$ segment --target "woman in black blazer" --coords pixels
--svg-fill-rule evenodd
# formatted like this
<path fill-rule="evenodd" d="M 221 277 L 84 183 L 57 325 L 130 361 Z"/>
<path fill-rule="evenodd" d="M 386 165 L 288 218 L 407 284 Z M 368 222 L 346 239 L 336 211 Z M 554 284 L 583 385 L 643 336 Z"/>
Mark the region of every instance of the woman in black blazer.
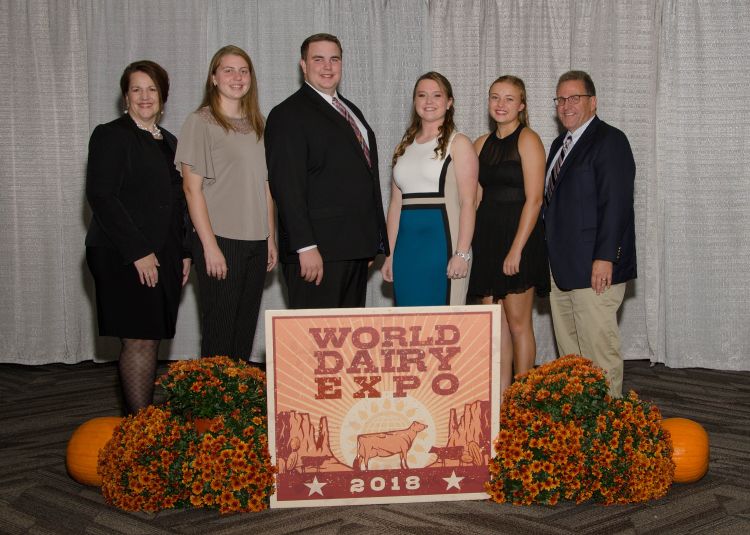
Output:
<path fill-rule="evenodd" d="M 99 336 L 118 336 L 122 343 L 119 361 L 120 378 L 128 413 L 134 413 L 152 402 L 158 350 L 161 339 L 174 338 L 181 289 L 188 279 L 191 262 L 185 237 L 187 214 L 181 178 L 173 164 L 177 138 L 157 124 L 168 96 L 169 80 L 165 69 L 152 61 L 138 61 L 129 65 L 122 74 L 120 84 L 126 109 L 124 115 L 109 123 L 97 126 L 90 138 L 86 193 L 93 215 L 86 238 L 87 263 L 95 281 Z"/>

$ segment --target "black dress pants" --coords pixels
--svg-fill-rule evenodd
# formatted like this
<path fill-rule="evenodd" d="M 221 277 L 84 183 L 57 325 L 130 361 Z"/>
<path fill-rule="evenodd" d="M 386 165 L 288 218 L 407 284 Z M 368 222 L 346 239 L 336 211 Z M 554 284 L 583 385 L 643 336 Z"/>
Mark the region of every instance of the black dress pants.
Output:
<path fill-rule="evenodd" d="M 265 281 L 268 252 L 267 240 L 250 241 L 230 239 L 217 236 L 216 240 L 225 258 L 228 268 L 226 280 L 219 280 L 208 276 L 202 246 L 199 239 L 194 239 L 193 256 L 198 276 L 200 320 L 202 336 L 201 349 L 201 356 L 208 357 L 220 355 L 243 360 L 250 359 Z"/>
<path fill-rule="evenodd" d="M 320 285 L 316 286 L 314 282 L 306 282 L 300 275 L 300 264 L 283 264 L 283 270 L 288 292 L 290 309 L 348 308 L 365 307 L 367 286 L 368 266 L 368 259 L 328 262 L 323 263 L 324 275 Z"/>

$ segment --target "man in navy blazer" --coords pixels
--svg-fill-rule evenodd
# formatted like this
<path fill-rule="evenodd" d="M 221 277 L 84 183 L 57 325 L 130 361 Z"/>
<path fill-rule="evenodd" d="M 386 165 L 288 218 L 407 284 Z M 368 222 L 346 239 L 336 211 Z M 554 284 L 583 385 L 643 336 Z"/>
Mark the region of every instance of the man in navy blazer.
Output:
<path fill-rule="evenodd" d="M 552 277 L 551 308 L 559 355 L 579 354 L 591 359 L 605 371 L 610 385 L 610 395 L 621 397 L 623 368 L 617 314 L 623 300 L 627 281 L 636 278 L 636 259 L 633 200 L 635 172 L 635 163 L 630 145 L 624 133 L 602 121 L 596 115 L 597 101 L 594 83 L 589 75 L 582 71 L 568 71 L 558 81 L 556 102 L 558 119 L 567 130 L 552 143 L 548 158 L 544 208 L 545 229 Z"/>
<path fill-rule="evenodd" d="M 279 213 L 279 250 L 291 308 L 319 308 L 364 307 L 369 261 L 387 246 L 378 169 L 378 158 L 375 136 L 360 110 L 337 92 L 342 72 L 342 49 L 339 40 L 331 34 L 314 34 L 302 43 L 300 65 L 306 80 L 300 89 L 273 109 L 268 116 L 265 137 L 269 182 Z"/>

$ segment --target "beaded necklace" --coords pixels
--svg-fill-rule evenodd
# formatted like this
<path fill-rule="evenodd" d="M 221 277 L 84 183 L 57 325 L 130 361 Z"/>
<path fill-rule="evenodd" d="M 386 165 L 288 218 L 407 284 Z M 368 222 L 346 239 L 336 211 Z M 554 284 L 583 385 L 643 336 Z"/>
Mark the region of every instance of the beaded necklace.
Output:
<path fill-rule="evenodd" d="M 149 132 L 155 139 L 162 139 L 162 132 L 155 122 L 150 128 L 143 125 L 137 120 L 130 115 L 133 120 L 139 129 Z"/>

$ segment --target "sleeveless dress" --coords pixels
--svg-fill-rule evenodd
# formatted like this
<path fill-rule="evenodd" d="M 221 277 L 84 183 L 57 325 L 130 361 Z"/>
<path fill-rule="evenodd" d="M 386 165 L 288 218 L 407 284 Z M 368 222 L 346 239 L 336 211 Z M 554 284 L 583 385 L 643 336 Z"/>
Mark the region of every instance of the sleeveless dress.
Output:
<path fill-rule="evenodd" d="M 413 142 L 398 160 L 393 170 L 395 182 L 402 191 L 402 206 L 396 243 L 393 254 L 394 291 L 396 306 L 421 306 L 464 305 L 466 297 L 468 278 L 450 279 L 446 274 L 448 262 L 456 248 L 460 211 L 458 187 L 450 153 L 450 147 L 457 134 L 453 134 L 448 145 L 445 158 L 438 160 L 434 150 L 437 146 L 437 138 L 422 144 Z"/>
<path fill-rule="evenodd" d="M 508 293 L 522 293 L 533 287 L 538 297 L 548 296 L 550 289 L 550 278 L 544 233 L 540 214 L 523 250 L 518 273 L 507 277 L 503 272 L 503 263 L 515 237 L 525 201 L 523 174 L 518 146 L 518 140 L 524 125 L 520 125 L 513 133 L 501 140 L 494 132 L 487 137 L 479 156 L 479 182 L 483 190 L 483 196 L 477 211 L 475 231 L 472 245 L 474 261 L 469 287 L 469 294 L 476 296 L 492 296 L 495 300 L 504 298 Z"/>

